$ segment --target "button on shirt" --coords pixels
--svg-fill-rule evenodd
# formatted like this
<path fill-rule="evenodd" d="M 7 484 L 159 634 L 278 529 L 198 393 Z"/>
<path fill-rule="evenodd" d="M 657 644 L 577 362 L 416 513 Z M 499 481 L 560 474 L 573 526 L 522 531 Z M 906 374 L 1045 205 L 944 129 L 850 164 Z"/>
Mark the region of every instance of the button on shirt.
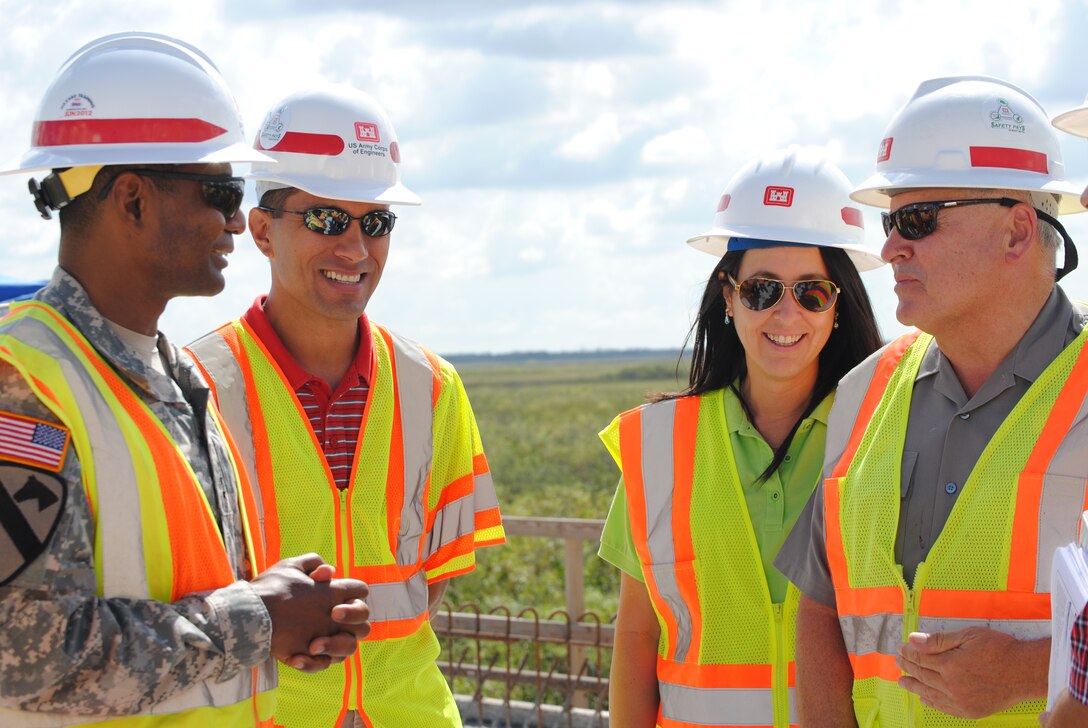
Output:
<path fill-rule="evenodd" d="M 373 361 L 373 352 L 369 324 L 365 313 L 360 318 L 357 331 L 361 332 L 355 356 L 350 366 L 334 389 L 323 379 L 306 371 L 290 353 L 272 327 L 263 306 L 268 296 L 260 296 L 243 316 L 282 371 L 308 418 L 317 441 L 321 447 L 338 488 L 344 490 L 350 486 L 353 464 L 369 389 L 368 382 Z"/>
<path fill-rule="evenodd" d="M 895 550 L 896 562 L 902 565 L 905 579 L 911 585 L 917 566 L 927 558 L 977 460 L 997 430 L 1034 381 L 1084 327 L 1084 315 L 1076 311 L 1061 289 L 1056 287 L 1019 343 L 972 397 L 968 399 L 950 363 L 934 341 L 927 350 L 916 377 L 905 439 L 901 475 L 901 503 Z M 818 487 L 783 547 L 776 564 L 809 597 L 831 607 L 835 602 L 826 556 L 823 491 Z M 824 478 L 829 476 L 836 463 L 825 463 Z"/>
<path fill-rule="evenodd" d="M 727 387 L 723 398 L 730 439 L 748 511 L 764 568 L 772 601 L 779 604 L 784 601 L 788 584 L 786 577 L 773 565 L 776 554 L 803 508 L 820 474 L 823 457 L 827 418 L 834 396 L 826 397 L 800 425 L 780 466 L 764 483 L 758 478 L 773 460 L 773 451 L 747 417 L 735 392 Z M 621 479 L 603 531 L 599 553 L 600 557 L 640 581 L 644 579 L 630 529 L 630 515 L 627 508 L 624 485 Z"/>

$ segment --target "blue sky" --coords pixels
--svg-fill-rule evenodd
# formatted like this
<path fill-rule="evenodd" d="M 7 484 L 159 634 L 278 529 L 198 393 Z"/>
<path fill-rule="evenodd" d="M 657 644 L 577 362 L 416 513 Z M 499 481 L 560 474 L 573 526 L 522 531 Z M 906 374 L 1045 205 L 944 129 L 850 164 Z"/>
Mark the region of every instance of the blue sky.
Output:
<path fill-rule="evenodd" d="M 967 73 L 1002 76 L 1034 94 L 1051 115 L 1080 104 L 1088 91 L 1088 1 L 997 4 L 982 1 L 770 2 L 501 2 L 426 0 L 403 2 L 266 2 L 73 0 L 40 4 L 1 0 L 0 83 L 6 94 L 0 117 L 4 160 L 15 161 L 26 148 L 33 112 L 58 66 L 84 42 L 106 33 L 138 29 L 171 34 L 201 47 L 219 65 L 241 107 L 249 136 L 275 101 L 320 79 L 353 84 L 381 100 L 399 133 L 404 182 L 424 199 L 423 207 L 401 208 L 387 268 L 368 310 L 373 318 L 444 353 L 680 346 L 690 325 L 697 299 L 714 259 L 685 246 L 684 239 L 709 227 L 721 189 L 740 166 L 759 153 L 794 143 L 823 147 L 855 183 L 869 176 L 883 129 L 922 79 Z M 267 266 L 245 233 L 229 261 L 226 292 L 213 299 L 177 299 L 168 308 L 160 327 L 177 343 L 184 343 L 239 313 L 268 285 Z M 58 228 L 35 215 L 23 175 L 0 177 L 0 209 L 7 224 L 0 250 L 0 275 L 46 278 L 54 265 Z M 886 337 L 899 333 L 890 273 L 885 269 L 864 275 Z M 1073 180 L 1088 181 L 1088 141 L 1061 135 L 1067 172 Z M 1088 213 L 1063 219 L 1088 258 Z M 1074 298 L 1088 299 L 1088 270 L 1079 270 L 1062 284 Z M 878 210 L 865 212 L 869 244 L 880 246 Z"/>

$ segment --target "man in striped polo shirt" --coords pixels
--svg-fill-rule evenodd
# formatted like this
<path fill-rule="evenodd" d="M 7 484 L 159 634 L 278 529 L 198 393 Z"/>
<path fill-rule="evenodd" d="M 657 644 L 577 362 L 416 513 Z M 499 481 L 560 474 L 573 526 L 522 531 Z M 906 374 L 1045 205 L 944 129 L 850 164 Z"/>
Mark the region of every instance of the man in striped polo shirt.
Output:
<path fill-rule="evenodd" d="M 428 616 L 439 607 L 449 577 L 475 568 L 475 548 L 504 541 L 496 497 L 471 408 L 455 369 L 432 352 L 370 321 L 364 311 L 382 275 L 396 218 L 390 204 L 419 204 L 419 198 L 399 182 L 400 153 L 395 132 L 381 107 L 365 94 L 339 85 L 290 95 L 268 112 L 254 146 L 277 162 L 252 166 L 260 203 L 249 215 L 253 239 L 270 264 L 272 287 L 239 318 L 192 344 L 191 350 L 208 377 L 258 491 L 268 552 L 275 557 L 316 551 L 341 573 L 366 581 L 370 585 L 371 632 L 354 659 L 316 679 L 292 670 L 281 670 L 275 723 L 290 728 L 461 726 L 457 705 L 435 662 L 440 650 Z"/>

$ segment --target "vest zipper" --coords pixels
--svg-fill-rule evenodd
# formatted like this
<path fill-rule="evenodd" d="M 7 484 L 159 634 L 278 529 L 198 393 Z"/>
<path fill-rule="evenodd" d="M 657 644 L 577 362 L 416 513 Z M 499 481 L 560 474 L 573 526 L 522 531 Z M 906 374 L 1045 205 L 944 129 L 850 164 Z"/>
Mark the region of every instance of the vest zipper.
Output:
<path fill-rule="evenodd" d="M 912 587 L 908 587 L 906 591 L 906 602 L 904 612 L 904 620 L 902 640 L 905 644 L 908 635 L 918 630 L 919 618 L 920 586 L 926 565 L 923 560 L 916 568 Z M 907 704 L 907 725 L 915 725 L 916 721 L 921 719 L 921 706 L 919 696 L 909 691 L 904 691 Z"/>
<path fill-rule="evenodd" d="M 352 562 L 350 551 L 350 539 L 351 527 L 347 504 L 347 489 L 338 489 L 339 505 L 338 517 L 340 522 L 341 540 L 341 552 L 339 556 L 340 573 L 345 577 L 350 576 L 350 569 Z M 348 687 L 348 709 L 357 711 L 362 715 L 362 697 L 356 688 L 361 682 L 364 677 L 362 673 L 362 664 L 358 650 L 351 657 L 354 675 L 359 675 L 359 679 L 352 679 Z"/>
<path fill-rule="evenodd" d="M 783 628 L 784 618 L 784 609 L 783 604 L 772 604 L 776 650 L 773 660 L 772 694 L 774 723 L 777 728 L 785 728 L 789 726 L 788 672 L 786 644 L 786 634 Z"/>

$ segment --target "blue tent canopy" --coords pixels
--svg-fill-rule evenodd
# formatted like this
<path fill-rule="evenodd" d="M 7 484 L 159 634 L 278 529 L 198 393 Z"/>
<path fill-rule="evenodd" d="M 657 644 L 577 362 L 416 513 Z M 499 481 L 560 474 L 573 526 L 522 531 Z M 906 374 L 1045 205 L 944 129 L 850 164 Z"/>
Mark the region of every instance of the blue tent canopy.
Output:
<path fill-rule="evenodd" d="M 28 298 L 49 281 L 45 280 L 22 280 L 0 275 L 0 302 L 12 300 L 19 300 Z"/>

